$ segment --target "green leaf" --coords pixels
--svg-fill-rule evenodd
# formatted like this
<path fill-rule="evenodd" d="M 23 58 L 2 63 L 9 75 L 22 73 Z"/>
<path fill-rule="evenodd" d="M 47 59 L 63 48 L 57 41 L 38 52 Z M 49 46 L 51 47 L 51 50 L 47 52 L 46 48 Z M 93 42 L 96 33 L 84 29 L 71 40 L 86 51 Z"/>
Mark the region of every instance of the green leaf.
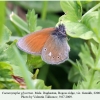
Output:
<path fill-rule="evenodd" d="M 35 13 L 34 9 L 30 10 L 29 9 L 27 14 L 26 15 L 27 20 L 28 24 L 28 25 L 30 32 L 34 32 L 36 30 L 37 22 L 37 15 Z"/>
<path fill-rule="evenodd" d="M 77 81 L 82 79 L 82 78 L 79 72 L 79 70 L 78 70 L 74 67 L 72 67 L 69 72 L 68 77 L 68 79 L 72 82 L 79 82 Z"/>
<path fill-rule="evenodd" d="M 6 82 L 2 82 L 3 87 L 4 85 L 3 89 L 20 89 L 20 88 L 19 84 L 14 81 L 8 81 Z"/>
<path fill-rule="evenodd" d="M 63 1 L 65 2 L 61 1 L 62 9 L 65 11 L 67 11 L 68 8 L 68 10 L 70 9 L 70 13 L 62 16 L 61 16 L 59 20 L 61 21 L 62 19 L 62 21 L 65 25 L 66 27 L 67 34 L 72 37 L 76 38 L 80 38 L 88 40 L 89 39 L 93 39 L 97 42 L 99 43 L 99 31 L 98 27 L 99 19 L 99 14 L 96 10 L 94 13 L 94 9 L 95 11 L 99 6 L 100 8 L 100 4 L 98 4 L 94 7 L 92 8 L 81 17 L 80 16 L 80 21 L 78 17 L 75 17 L 78 16 L 77 13 L 73 13 L 75 14 L 71 15 L 70 14 L 71 12 L 71 14 L 76 11 L 77 12 L 78 12 L 78 9 L 75 10 L 75 7 L 77 6 L 75 6 L 77 3 L 81 6 L 80 2 L 76 2 L 78 3 L 71 1 L 67 1 L 69 2 L 65 1 Z M 72 32 L 76 34 L 74 34 L 70 33 Z M 67 31 L 68 29 L 70 32 Z M 67 4 L 68 6 L 68 7 L 66 6 Z M 74 15 L 75 15 L 76 16 L 72 16 Z M 68 18 L 69 15 L 70 17 Z M 74 20 L 71 19 L 76 19 Z"/>
<path fill-rule="evenodd" d="M 91 54 L 91 52 L 89 46 L 85 44 L 85 46 L 80 47 L 82 48 L 82 52 L 79 53 L 79 55 L 81 59 L 80 63 L 78 60 L 76 63 L 73 63 L 72 61 L 73 67 L 70 71 L 69 75 L 69 79 L 72 81 L 78 81 L 78 83 L 76 86 L 74 83 L 73 88 L 74 89 L 95 89 L 100 88 L 99 84 L 98 86 L 97 83 L 99 81 L 98 74 L 97 77 L 95 72 L 99 73 L 99 70 L 95 69 L 95 61 Z M 77 77 L 76 78 L 75 80 L 75 76 L 74 78 L 75 74 Z M 93 43 L 92 46 L 93 47 L 94 47 Z M 80 79 L 77 80 L 77 78 L 78 78 Z M 95 59 L 97 59 L 96 57 Z M 77 67 L 74 67 L 75 66 Z M 96 70 L 98 71 L 95 71 Z M 80 75 L 78 76 L 77 75 Z"/>
<path fill-rule="evenodd" d="M 35 79 L 34 81 L 33 79 L 33 84 L 35 89 L 51 89 L 51 86 L 45 86 L 44 81 L 39 79 Z"/>
<path fill-rule="evenodd" d="M 11 65 L 13 69 L 13 75 L 21 77 L 24 77 L 22 72 L 19 66 L 17 66 L 13 64 L 11 64 Z M 28 73 L 31 78 L 33 75 L 29 70 Z"/>
<path fill-rule="evenodd" d="M 79 80 L 77 85 L 74 84 L 73 87 L 73 89 L 100 89 L 100 82 L 99 84 L 100 76 L 99 78 L 100 72 L 100 45 L 94 41 L 93 40 L 89 42 L 88 45 L 86 44 L 80 48 L 82 48 L 82 51 L 79 53 L 80 61 L 76 61 L 76 63 L 74 63 L 70 61 L 72 64 L 74 68 L 71 69 L 69 74 L 69 78 L 72 82 L 73 80 L 76 81 L 74 77 L 78 72 L 81 76 L 81 78 Z M 77 69 L 74 69 L 75 68 Z"/>
<path fill-rule="evenodd" d="M 98 45 L 97 47 L 96 43 L 93 43 L 92 40 L 90 44 L 91 46 L 92 52 L 96 57 L 98 54 Z M 95 45 L 94 46 L 94 44 L 95 44 Z"/>
<path fill-rule="evenodd" d="M 3 28 L 2 40 L 3 38 L 2 43 L 2 45 L 7 42 L 9 41 L 11 35 L 11 31 L 5 26 Z"/>
<path fill-rule="evenodd" d="M 12 45 L 15 45 L 13 44 L 9 46 L 5 44 L 6 45 L 0 46 L 0 61 L 2 61 L 6 63 L 7 62 L 9 66 L 11 66 L 13 70 L 13 74 L 16 76 L 24 77 L 23 76 L 23 75 L 21 71 L 19 65 L 18 67 L 18 62 L 17 61 L 14 53 L 12 47 Z M 22 52 L 22 55 L 24 59 L 26 59 L 26 55 Z M 29 73 L 30 77 L 32 77 L 32 73 L 30 71 Z M 4 71 L 5 73 L 7 72 L 5 71 Z M 13 59 L 12 60 L 12 58 L 13 58 Z"/>
<path fill-rule="evenodd" d="M 85 63 L 86 65 L 92 68 L 96 67 L 95 66 L 94 58 L 92 56 L 89 48 L 85 43 L 85 48 L 83 45 L 82 48 L 82 52 L 79 53 L 79 55 L 81 59 L 83 64 Z"/>
<path fill-rule="evenodd" d="M 13 49 L 14 46 L 16 46 L 16 41 L 15 41 L 10 45 L 9 45 L 5 52 L 6 53 L 8 57 L 8 61 L 13 64 L 17 66 L 19 65 L 18 60 L 16 58 L 15 53 Z M 21 54 L 25 62 L 27 61 L 27 55 L 22 51 L 20 51 Z M 12 60 L 12 58 L 13 58 L 13 59 Z"/>
<path fill-rule="evenodd" d="M 100 89 L 100 81 L 99 83 L 100 80 L 100 76 L 99 78 L 100 72 L 99 71 L 95 71 L 91 69 L 90 69 L 86 75 L 85 73 L 86 80 L 79 81 L 77 85 L 73 85 L 75 86 L 72 88 L 77 89 Z"/>
<path fill-rule="evenodd" d="M 99 28 L 100 24 L 100 9 L 99 7 L 98 14 L 98 21 L 97 26 L 98 24 L 97 31 L 98 29 L 97 34 L 99 41 L 100 39 L 100 33 L 99 35 L 100 31 L 100 26 Z"/>
<path fill-rule="evenodd" d="M 9 65 L 11 66 L 13 70 L 13 74 L 17 76 L 23 77 L 22 73 L 19 66 L 18 67 L 18 63 L 16 59 L 15 54 L 13 51 L 13 47 L 15 44 L 16 43 L 12 43 L 10 46 L 6 44 L 5 44 L 1 46 L 0 47 L 0 61 L 2 61 L 10 63 Z M 22 55 L 23 59 L 27 60 L 27 56 L 24 52 L 20 51 L 20 52 Z M 30 77 L 32 77 L 32 73 L 30 71 L 29 73 Z M 12 60 L 12 58 L 13 58 L 13 59 Z M 6 71 L 5 70 L 5 72 L 6 72 Z"/>
<path fill-rule="evenodd" d="M 75 1 L 62 1 L 60 2 L 61 6 L 61 7 L 66 15 L 67 20 L 75 21 L 76 22 L 81 18 L 82 14 L 82 9 L 81 2 L 77 1 L 79 2 Z"/>
<path fill-rule="evenodd" d="M 89 67 L 90 69 L 90 66 L 93 70 L 97 70 L 100 71 L 100 65 L 99 67 L 100 63 L 100 46 L 98 43 L 97 46 L 95 41 L 94 44 L 91 40 L 90 45 L 90 49 L 89 46 L 85 44 L 85 46 L 86 47 L 82 46 L 82 52 L 79 53 L 79 55 L 82 61 L 82 64 L 88 65 L 86 66 Z"/>
<path fill-rule="evenodd" d="M 0 81 L 0 89 L 19 89 L 20 87 L 18 83 L 13 79 L 9 81 L 5 80 L 3 81 Z"/>
<path fill-rule="evenodd" d="M 16 58 L 15 53 L 13 49 L 14 46 L 16 46 L 16 41 L 15 41 L 9 46 L 8 47 L 5 51 L 5 53 L 7 56 L 7 60 L 11 65 L 12 66 L 14 75 L 17 76 L 24 77 L 20 69 L 18 60 Z M 27 61 L 27 56 L 24 52 L 19 50 L 19 51 L 21 54 L 21 55 L 25 62 Z M 30 76 L 31 78 L 32 74 L 32 73 L 28 71 L 28 73 Z M 13 59 L 12 60 L 12 58 L 13 58 Z"/>
<path fill-rule="evenodd" d="M 13 71 L 12 66 L 8 63 L 4 62 L 0 62 L 0 89 L 19 89 L 19 84 L 13 79 L 12 74 L 13 76 Z"/>
<path fill-rule="evenodd" d="M 5 81 L 3 80 L 11 79 L 13 77 L 10 75 L 14 74 L 12 72 L 12 66 L 11 68 L 10 64 L 4 62 L 0 62 L 0 81 Z"/>
<path fill-rule="evenodd" d="M 10 20 L 17 26 L 21 29 L 28 33 L 30 32 L 28 28 L 28 26 L 26 22 L 24 21 L 14 13 L 12 12 L 10 15 Z"/>
<path fill-rule="evenodd" d="M 93 32 L 87 27 L 83 24 L 78 22 L 71 22 L 62 20 L 64 21 L 65 28 L 66 26 L 66 31 L 68 35 L 74 38 L 79 38 L 87 40 L 92 38 L 95 37 L 95 33 L 94 35 Z"/>
<path fill-rule="evenodd" d="M 8 59 L 7 55 L 6 55 L 5 51 L 8 46 L 7 44 L 3 44 L 5 45 L 0 45 L 0 61 L 7 61 Z"/>
<path fill-rule="evenodd" d="M 33 69 L 39 68 L 43 66 L 45 64 L 42 60 L 40 56 L 38 56 L 28 55 L 27 60 L 27 64 L 30 70 L 33 71 Z"/>
<path fill-rule="evenodd" d="M 4 38 L 3 35 L 4 35 L 3 32 L 3 26 L 5 18 L 5 2 L 4 1 L 0 1 L 0 9 L 1 7 L 0 16 L 0 45 L 4 42 L 3 39 Z"/>
<path fill-rule="evenodd" d="M 83 17 L 82 21 L 88 28 L 92 30 L 96 37 L 98 41 L 100 40 L 99 36 L 99 32 L 98 28 L 99 30 L 98 26 L 99 18 L 98 20 L 98 15 L 99 15 L 97 11 L 93 12 L 91 12 L 87 14 Z"/>

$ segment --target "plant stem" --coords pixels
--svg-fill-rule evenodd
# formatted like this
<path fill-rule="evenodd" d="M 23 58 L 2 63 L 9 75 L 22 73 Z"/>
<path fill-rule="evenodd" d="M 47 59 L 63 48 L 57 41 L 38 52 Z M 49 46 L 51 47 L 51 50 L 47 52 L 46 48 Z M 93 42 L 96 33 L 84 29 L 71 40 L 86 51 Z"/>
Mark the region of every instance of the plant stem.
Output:
<path fill-rule="evenodd" d="M 23 76 L 24 79 L 28 89 L 34 89 L 31 78 L 29 75 L 29 73 L 26 65 L 25 64 L 25 63 L 19 52 L 15 46 L 13 47 L 15 54 L 17 60 L 18 60 L 20 68 L 22 72 Z"/>
<path fill-rule="evenodd" d="M 0 9 L 1 7 L 0 14 L 0 43 L 2 46 L 3 37 L 3 33 L 2 30 L 3 32 L 3 27 L 5 16 L 5 2 L 4 1 L 0 1 Z"/>
<path fill-rule="evenodd" d="M 46 19 L 47 11 L 47 9 L 48 1 L 44 1 L 43 4 L 42 12 L 41 15 L 41 19 L 44 20 Z"/>
<path fill-rule="evenodd" d="M 91 87 L 92 85 L 94 76 L 96 71 L 94 69 L 92 75 L 91 73 L 91 77 L 88 88 L 89 89 L 93 88 Z"/>

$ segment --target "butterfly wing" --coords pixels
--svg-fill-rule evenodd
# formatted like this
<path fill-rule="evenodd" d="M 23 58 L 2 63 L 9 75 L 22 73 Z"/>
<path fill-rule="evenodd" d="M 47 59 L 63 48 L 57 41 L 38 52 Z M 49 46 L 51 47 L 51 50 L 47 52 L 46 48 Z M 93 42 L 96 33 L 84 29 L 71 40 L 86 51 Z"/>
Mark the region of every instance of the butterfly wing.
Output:
<path fill-rule="evenodd" d="M 39 31 L 29 34 L 23 37 L 17 42 L 17 46 L 22 50 L 30 54 L 37 54 L 37 55 L 41 54 L 42 49 L 45 43 L 52 32 L 55 28 L 47 28 L 43 29 Z"/>
<path fill-rule="evenodd" d="M 42 58 L 46 63 L 53 64 L 59 64 L 64 62 L 65 61 L 69 58 L 69 54 L 70 48 L 67 42 L 66 38 L 59 38 L 55 35 L 50 35 L 50 36 L 46 42 L 42 50 Z"/>

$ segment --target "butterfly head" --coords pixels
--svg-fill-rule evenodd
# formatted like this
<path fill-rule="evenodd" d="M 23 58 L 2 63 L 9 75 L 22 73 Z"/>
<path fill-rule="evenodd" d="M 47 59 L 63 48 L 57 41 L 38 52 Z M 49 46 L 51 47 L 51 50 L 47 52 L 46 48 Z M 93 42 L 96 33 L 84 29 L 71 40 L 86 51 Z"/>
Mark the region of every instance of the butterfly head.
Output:
<path fill-rule="evenodd" d="M 64 24 L 59 24 L 58 28 L 57 26 L 54 32 L 53 31 L 53 35 L 55 35 L 59 37 L 59 38 L 66 37 L 68 35 L 66 33 Z"/>

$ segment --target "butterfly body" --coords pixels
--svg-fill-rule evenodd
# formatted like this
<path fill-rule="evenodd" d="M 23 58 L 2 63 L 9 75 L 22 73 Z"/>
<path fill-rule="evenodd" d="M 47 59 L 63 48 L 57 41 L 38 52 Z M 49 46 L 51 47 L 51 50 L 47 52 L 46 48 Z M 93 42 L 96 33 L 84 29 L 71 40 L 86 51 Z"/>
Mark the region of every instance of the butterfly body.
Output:
<path fill-rule="evenodd" d="M 20 49 L 28 53 L 37 55 L 41 55 L 41 57 L 43 60 L 44 61 L 49 64 L 58 64 L 62 63 L 68 59 L 69 58 L 69 54 L 70 48 L 67 42 L 66 38 L 67 36 L 64 25 L 62 24 L 60 25 L 56 28 L 47 28 L 43 29 L 40 31 L 35 32 L 31 34 L 25 36 L 20 39 L 17 44 Z"/>

